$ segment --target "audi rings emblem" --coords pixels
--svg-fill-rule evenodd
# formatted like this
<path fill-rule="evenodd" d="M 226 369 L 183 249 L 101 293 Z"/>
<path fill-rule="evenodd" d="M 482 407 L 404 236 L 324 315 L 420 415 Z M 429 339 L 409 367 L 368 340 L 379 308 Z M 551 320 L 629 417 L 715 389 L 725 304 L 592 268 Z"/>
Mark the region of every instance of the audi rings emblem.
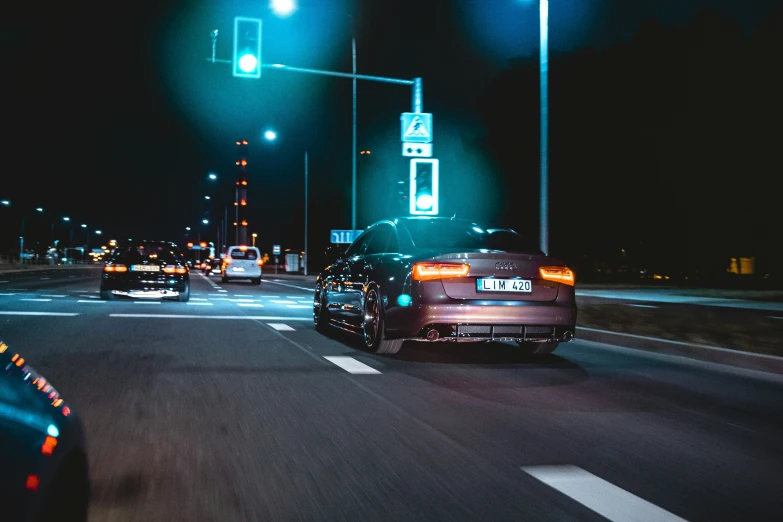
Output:
<path fill-rule="evenodd" d="M 512 262 L 497 262 L 495 265 L 495 269 L 498 270 L 517 270 L 517 266 L 516 263 Z"/>

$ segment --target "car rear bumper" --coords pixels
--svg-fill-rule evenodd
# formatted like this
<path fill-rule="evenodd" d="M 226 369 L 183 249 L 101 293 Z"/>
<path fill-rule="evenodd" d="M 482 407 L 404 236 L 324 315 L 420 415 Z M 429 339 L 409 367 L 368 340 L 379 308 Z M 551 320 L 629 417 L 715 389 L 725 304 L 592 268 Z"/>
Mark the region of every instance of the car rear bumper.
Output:
<path fill-rule="evenodd" d="M 251 270 L 247 270 L 240 272 L 235 272 L 228 270 L 225 271 L 225 275 L 223 277 L 230 279 L 252 279 L 261 278 L 262 274 L 261 269 Z"/>
<path fill-rule="evenodd" d="M 554 303 L 528 303 L 516 306 L 500 305 L 475 305 L 463 303 L 451 304 L 425 304 L 417 306 L 395 307 L 386 312 L 386 331 L 389 338 L 398 338 L 447 341 L 503 340 L 568 342 L 574 337 L 577 311 L 575 306 L 565 306 Z"/>
<path fill-rule="evenodd" d="M 111 291 L 116 294 L 123 295 L 137 295 L 141 297 L 153 297 L 157 295 L 164 296 L 175 296 L 186 291 L 190 279 L 185 276 L 173 276 L 162 281 L 152 280 L 143 281 L 139 280 L 126 280 L 105 277 L 102 281 L 101 286 L 101 291 Z"/>

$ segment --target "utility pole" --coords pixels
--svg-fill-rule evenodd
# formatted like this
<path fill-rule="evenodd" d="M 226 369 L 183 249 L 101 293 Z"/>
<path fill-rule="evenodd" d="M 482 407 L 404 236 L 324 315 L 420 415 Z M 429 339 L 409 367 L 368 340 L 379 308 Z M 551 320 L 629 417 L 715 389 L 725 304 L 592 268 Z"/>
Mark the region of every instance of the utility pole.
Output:
<path fill-rule="evenodd" d="M 305 198 L 304 221 L 304 252 L 303 265 L 304 275 L 307 276 L 308 246 L 308 152 L 305 150 L 304 159 L 304 194 Z"/>

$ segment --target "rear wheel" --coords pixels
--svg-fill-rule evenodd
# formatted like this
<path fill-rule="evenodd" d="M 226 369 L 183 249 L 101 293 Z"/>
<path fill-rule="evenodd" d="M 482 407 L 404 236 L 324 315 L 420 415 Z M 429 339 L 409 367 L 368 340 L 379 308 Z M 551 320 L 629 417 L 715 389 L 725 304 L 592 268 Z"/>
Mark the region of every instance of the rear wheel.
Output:
<path fill-rule="evenodd" d="M 251 283 L 255 285 L 260 285 L 261 281 L 261 279 L 259 278 L 255 278 L 251 280 Z"/>
<path fill-rule="evenodd" d="M 321 333 L 324 333 L 328 326 L 329 322 L 329 313 L 326 307 L 324 292 L 322 284 L 319 282 L 316 286 L 314 298 L 313 314 L 315 329 Z"/>
<path fill-rule="evenodd" d="M 101 290 L 100 292 L 100 296 L 101 300 L 113 300 L 115 296 L 111 290 Z"/>
<path fill-rule="evenodd" d="M 371 288 L 367 293 L 365 297 L 363 321 L 363 326 L 364 340 L 366 348 L 377 354 L 396 354 L 400 349 L 404 341 L 401 339 L 385 339 L 385 322 L 381 300 L 379 292 L 375 288 Z"/>
<path fill-rule="evenodd" d="M 189 301 L 190 289 L 189 282 L 185 287 L 184 291 L 180 292 L 178 296 L 178 301 L 181 302 L 187 302 Z"/>
<path fill-rule="evenodd" d="M 558 347 L 559 343 L 557 342 L 540 342 L 520 341 L 518 344 L 523 352 L 530 355 L 544 355 L 551 354 Z"/>

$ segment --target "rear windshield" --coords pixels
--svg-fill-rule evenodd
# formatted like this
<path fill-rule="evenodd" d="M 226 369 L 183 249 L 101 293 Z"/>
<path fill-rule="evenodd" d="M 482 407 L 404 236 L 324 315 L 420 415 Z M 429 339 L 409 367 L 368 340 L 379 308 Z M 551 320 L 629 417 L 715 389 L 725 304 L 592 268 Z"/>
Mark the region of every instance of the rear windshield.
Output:
<path fill-rule="evenodd" d="M 170 245 L 154 243 L 143 243 L 141 244 L 133 245 L 125 248 L 117 253 L 116 258 L 127 260 L 131 262 L 141 262 L 145 261 L 154 262 L 159 261 L 171 262 L 180 261 L 178 253 L 174 247 Z"/>
<path fill-rule="evenodd" d="M 470 222 L 441 219 L 431 220 L 407 220 L 405 224 L 409 231 L 415 247 L 423 249 L 454 249 L 477 250 L 484 249 L 510 252 L 541 253 L 535 243 L 510 230 L 496 229 L 490 232 Z"/>
<path fill-rule="evenodd" d="M 257 252 L 254 250 L 248 249 L 244 251 L 238 249 L 236 250 L 231 250 L 229 255 L 232 259 L 245 260 L 257 260 Z"/>

